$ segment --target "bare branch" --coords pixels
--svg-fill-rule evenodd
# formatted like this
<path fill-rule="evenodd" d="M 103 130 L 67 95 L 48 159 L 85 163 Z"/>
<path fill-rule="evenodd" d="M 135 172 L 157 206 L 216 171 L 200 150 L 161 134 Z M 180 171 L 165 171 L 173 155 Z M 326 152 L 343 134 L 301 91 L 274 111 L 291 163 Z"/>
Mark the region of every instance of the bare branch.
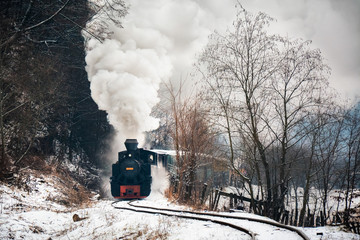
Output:
<path fill-rule="evenodd" d="M 43 24 L 47 22 L 53 18 L 63 10 L 70 0 L 67 0 L 55 13 L 46 19 L 38 23 L 24 29 L 24 31 L 28 31 L 37 27 L 38 27 Z"/>

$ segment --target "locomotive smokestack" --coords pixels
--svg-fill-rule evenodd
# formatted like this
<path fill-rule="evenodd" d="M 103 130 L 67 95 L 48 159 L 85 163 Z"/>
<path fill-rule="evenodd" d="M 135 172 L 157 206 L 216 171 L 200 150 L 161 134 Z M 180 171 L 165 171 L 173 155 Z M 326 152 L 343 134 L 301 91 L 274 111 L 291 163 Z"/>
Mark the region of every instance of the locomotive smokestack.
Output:
<path fill-rule="evenodd" d="M 126 139 L 125 143 L 124 143 L 127 150 L 128 151 L 136 151 L 137 149 L 138 143 L 137 139 Z"/>

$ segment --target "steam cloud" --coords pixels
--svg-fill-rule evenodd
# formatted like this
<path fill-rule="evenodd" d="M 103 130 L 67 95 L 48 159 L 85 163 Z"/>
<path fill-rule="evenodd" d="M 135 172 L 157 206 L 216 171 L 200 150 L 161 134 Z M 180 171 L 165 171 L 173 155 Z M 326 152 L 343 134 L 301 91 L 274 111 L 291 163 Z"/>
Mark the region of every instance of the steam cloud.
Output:
<path fill-rule="evenodd" d="M 158 120 L 150 116 L 152 108 L 160 101 L 157 92 L 162 81 L 168 81 L 172 78 L 178 80 L 182 74 L 187 74 L 195 58 L 195 54 L 201 50 L 207 42 L 207 37 L 214 27 L 208 27 L 222 21 L 217 20 L 207 21 L 211 19 L 216 19 L 214 11 L 219 11 L 218 4 L 200 4 L 201 1 L 189 0 L 180 1 L 174 0 L 132 0 L 130 4 L 129 14 L 123 20 L 123 29 L 111 25 L 112 37 L 101 43 L 95 39 L 90 39 L 87 43 L 86 69 L 89 77 L 92 97 L 101 110 L 105 110 L 108 114 L 108 121 L 113 125 L 117 132 L 115 143 L 117 150 L 123 147 L 123 143 L 126 138 L 137 138 L 140 144 L 144 144 L 143 139 L 143 132 L 158 128 Z"/>
<path fill-rule="evenodd" d="M 171 64 L 169 59 L 161 50 L 153 49 L 138 48 L 136 42 L 130 39 L 126 40 L 116 39 L 107 40 L 102 44 L 97 44 L 88 54 L 86 58 L 89 78 L 91 82 L 91 92 L 93 98 L 101 110 L 105 110 L 108 114 L 109 121 L 115 128 L 118 132 L 126 138 L 137 138 L 141 140 L 141 134 L 145 131 L 156 129 L 158 124 L 158 120 L 150 116 L 152 107 L 159 101 L 157 94 L 160 82 L 170 76 L 171 72 Z"/>

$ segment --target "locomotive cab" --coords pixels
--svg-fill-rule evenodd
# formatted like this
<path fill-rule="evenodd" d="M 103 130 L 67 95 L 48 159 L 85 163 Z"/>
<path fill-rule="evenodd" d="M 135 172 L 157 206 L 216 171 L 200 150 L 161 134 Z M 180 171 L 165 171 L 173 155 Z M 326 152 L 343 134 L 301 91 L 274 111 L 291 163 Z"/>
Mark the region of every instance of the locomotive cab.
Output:
<path fill-rule="evenodd" d="M 136 139 L 127 139 L 125 142 L 126 151 L 118 152 L 118 161 L 112 165 L 111 188 L 111 193 L 114 198 L 123 199 L 132 199 L 145 198 L 150 194 L 151 188 L 152 177 L 151 176 L 151 166 L 155 161 L 155 153 L 137 147 L 138 143 Z"/>

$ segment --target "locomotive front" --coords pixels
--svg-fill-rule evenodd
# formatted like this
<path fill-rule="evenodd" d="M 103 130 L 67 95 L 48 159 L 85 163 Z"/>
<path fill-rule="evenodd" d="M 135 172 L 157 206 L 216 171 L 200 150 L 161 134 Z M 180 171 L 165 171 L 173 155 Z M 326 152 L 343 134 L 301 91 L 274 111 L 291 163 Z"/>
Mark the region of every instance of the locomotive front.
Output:
<path fill-rule="evenodd" d="M 118 152 L 118 161 L 112 165 L 111 188 L 111 193 L 114 198 L 123 199 L 132 199 L 145 198 L 150 194 L 151 188 L 152 177 L 151 176 L 151 165 L 154 161 L 155 157 L 155 153 L 137 147 L 138 143 L 136 139 L 128 139 L 125 141 L 126 151 Z"/>

